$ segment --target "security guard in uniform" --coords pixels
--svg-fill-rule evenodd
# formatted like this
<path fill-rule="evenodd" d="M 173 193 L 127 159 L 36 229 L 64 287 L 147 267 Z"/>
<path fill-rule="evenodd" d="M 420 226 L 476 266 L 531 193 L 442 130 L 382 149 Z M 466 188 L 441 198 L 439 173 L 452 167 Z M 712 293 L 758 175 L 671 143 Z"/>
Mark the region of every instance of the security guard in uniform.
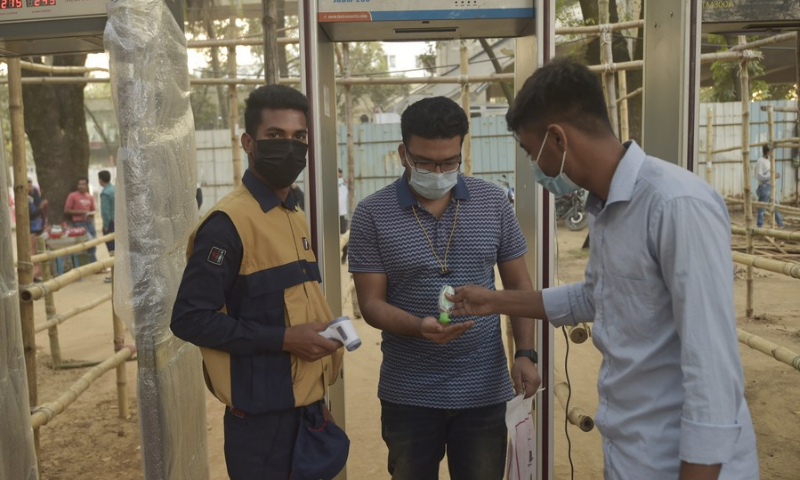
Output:
<path fill-rule="evenodd" d="M 202 348 L 206 383 L 214 395 L 227 406 L 224 421 L 226 464 L 232 480 L 289 479 L 302 407 L 319 406 L 329 416 L 322 400 L 327 387 L 337 378 L 342 358 L 341 344 L 318 335 L 333 317 L 319 286 L 321 279 L 303 214 L 288 195 L 291 185 L 306 166 L 308 101 L 302 93 L 286 86 L 272 85 L 256 88 L 248 98 L 245 114 L 246 131 L 240 140 L 250 163 L 240 185 L 214 206 L 188 240 L 188 261 L 174 307 L 171 326 L 175 335 Z"/>

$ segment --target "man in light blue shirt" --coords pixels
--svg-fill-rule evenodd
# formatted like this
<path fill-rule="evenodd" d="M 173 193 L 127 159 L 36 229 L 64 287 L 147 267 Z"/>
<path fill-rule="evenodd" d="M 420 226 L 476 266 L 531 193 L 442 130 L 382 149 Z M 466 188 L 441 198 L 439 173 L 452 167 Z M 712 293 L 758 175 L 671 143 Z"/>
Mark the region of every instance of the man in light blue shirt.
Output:
<path fill-rule="evenodd" d="M 546 319 L 558 326 L 594 321 L 593 341 L 604 356 L 598 378 L 599 403 L 595 421 L 602 434 L 606 479 L 658 480 L 693 479 L 753 480 L 759 477 L 755 435 L 743 391 L 743 376 L 738 347 L 733 298 L 733 268 L 730 250 L 730 222 L 723 199 L 697 176 L 674 165 L 646 155 L 635 142 L 620 144 L 609 123 L 600 82 L 586 67 L 570 60 L 556 60 L 539 69 L 524 85 L 506 119 L 527 152 L 532 153 L 534 177 L 554 194 L 564 194 L 581 187 L 590 191 L 587 208 L 590 213 L 591 251 L 584 281 L 536 292 L 492 291 L 476 286 L 461 287 L 453 298 L 457 313 L 480 315 L 491 312 Z"/>

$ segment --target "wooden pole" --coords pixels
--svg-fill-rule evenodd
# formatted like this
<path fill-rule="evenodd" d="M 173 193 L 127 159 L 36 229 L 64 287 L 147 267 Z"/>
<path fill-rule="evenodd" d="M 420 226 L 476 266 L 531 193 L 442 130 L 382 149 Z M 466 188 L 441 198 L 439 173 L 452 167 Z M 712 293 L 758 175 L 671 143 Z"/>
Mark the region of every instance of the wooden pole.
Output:
<path fill-rule="evenodd" d="M 48 328 L 48 334 L 50 346 L 51 359 L 53 368 L 56 368 L 61 362 L 61 355 L 57 323 Z M 52 293 L 48 292 L 45 296 L 46 317 L 48 321 L 56 317 L 56 310 Z M 50 260 L 41 263 L 42 276 L 44 281 L 52 280 L 51 263 Z M 37 240 L 37 250 L 40 252 L 46 252 L 46 244 L 44 238 L 40 236 Z"/>
<path fill-rule="evenodd" d="M 613 40 L 612 32 L 609 25 L 609 0 L 598 0 L 599 17 L 599 21 L 601 29 L 600 36 L 600 44 L 601 64 L 607 65 L 613 63 L 613 50 L 612 46 Z M 617 98 L 614 74 L 611 70 L 606 70 L 603 74 L 603 85 L 606 91 L 607 108 L 609 116 L 615 135 L 619 138 L 620 133 L 618 112 L 616 98 Z"/>
<path fill-rule="evenodd" d="M 706 180 L 713 188 L 713 155 L 712 151 L 713 143 L 713 108 L 708 106 L 707 113 L 707 123 L 706 130 L 707 128 L 706 143 Z"/>
<path fill-rule="evenodd" d="M 800 232 L 791 232 L 787 231 L 758 228 L 753 228 L 751 231 L 751 235 L 756 236 L 780 239 L 784 240 L 800 242 Z M 731 229 L 733 234 L 742 235 L 746 235 L 746 229 L 742 227 L 732 226 Z"/>
<path fill-rule="evenodd" d="M 348 210 L 351 214 L 355 209 L 356 205 L 355 196 L 355 153 L 354 136 L 353 113 L 353 106 L 352 85 L 344 85 L 345 97 L 345 110 L 347 167 L 348 205 Z M 350 63 L 350 54 L 349 43 L 345 42 L 342 46 L 342 64 L 344 72 L 344 77 L 347 79 L 351 78 Z"/>
<path fill-rule="evenodd" d="M 734 262 L 753 268 L 753 267 L 781 274 L 794 278 L 800 279 L 800 263 L 786 262 L 764 258 L 751 254 L 745 254 L 738 252 L 732 252 L 732 257 Z M 748 250 L 753 247 L 748 246 Z"/>
<path fill-rule="evenodd" d="M 773 105 L 769 105 L 767 110 L 768 116 L 768 142 L 770 149 L 769 162 L 770 160 L 770 204 L 772 208 L 772 212 L 770 213 L 771 225 L 774 230 L 775 226 L 775 215 L 774 211 L 776 202 L 776 180 L 774 142 L 774 112 Z"/>
<path fill-rule="evenodd" d="M 463 160 L 463 171 L 465 175 L 472 175 L 471 137 L 471 132 L 468 132 L 464 139 L 462 150 Z M 460 51 L 460 72 L 463 78 L 468 78 L 469 72 L 469 63 L 468 50 L 465 41 L 462 40 Z M 468 82 L 462 83 L 461 101 L 469 123 L 471 118 L 470 85 Z"/>
<path fill-rule="evenodd" d="M 619 90 L 619 95 L 621 100 L 616 100 L 619 104 L 620 126 L 620 140 L 625 141 L 629 140 L 629 115 L 628 106 L 627 77 L 627 72 L 623 71 L 618 72 Z"/>
<path fill-rule="evenodd" d="M 280 77 L 278 59 L 277 14 L 277 0 L 262 0 L 263 15 L 262 22 L 264 41 L 264 71 L 266 84 L 277 84 Z"/>
<path fill-rule="evenodd" d="M 740 63 L 741 109 L 742 107 L 741 140 L 743 175 L 743 198 L 744 202 L 747 251 L 747 255 L 753 255 L 753 237 L 751 233 L 753 227 L 752 214 L 750 147 L 749 117 L 750 97 L 750 86 L 748 68 L 748 61 L 745 57 Z M 746 274 L 746 318 L 752 318 L 753 314 L 753 266 L 749 263 Z M 747 38 L 743 36 L 739 36 L 739 45 L 745 44 Z"/>
<path fill-rule="evenodd" d="M 66 410 L 81 394 L 87 390 L 92 383 L 105 373 L 122 363 L 132 356 L 132 350 L 126 347 L 121 350 L 98 365 L 94 367 L 82 376 L 63 393 L 57 400 L 32 408 L 31 420 L 34 430 L 48 423 L 59 414 Z"/>
<path fill-rule="evenodd" d="M 122 419 L 129 417 L 129 410 L 127 386 L 127 372 L 124 362 L 119 362 L 116 367 L 116 376 L 118 407 L 118 417 Z M 112 315 L 114 352 L 117 353 L 124 349 L 125 338 L 125 328 L 121 319 L 116 313 L 113 300 L 114 284 L 114 269 L 112 266 L 111 273 L 112 281 L 111 285 L 112 295 Z"/>
<path fill-rule="evenodd" d="M 569 422 L 573 425 L 578 426 L 582 431 L 587 432 L 591 431 L 594 427 L 594 422 L 591 416 L 585 413 L 585 411 L 579 407 L 571 406 L 570 410 L 566 411 L 567 404 L 567 400 L 569 396 L 569 386 L 565 379 L 557 369 L 554 373 L 555 380 L 554 385 L 554 393 L 562 407 L 565 411 Z"/>
<path fill-rule="evenodd" d="M 231 138 L 231 146 L 234 186 L 240 185 L 243 174 L 240 141 L 237 132 L 237 127 L 239 120 L 239 105 L 236 85 L 229 85 L 228 89 L 229 99 L 229 123 Z M 228 49 L 228 68 L 229 76 L 233 78 L 237 77 L 237 59 L 236 46 L 230 46 Z M 236 17 L 230 19 L 228 30 L 228 38 L 235 38 L 236 34 Z"/>
<path fill-rule="evenodd" d="M 85 251 L 94 246 L 111 241 L 115 238 L 115 233 L 110 233 L 103 236 L 87 241 L 57 250 L 53 250 L 31 256 L 32 263 L 42 263 L 71 254 Z"/>
<path fill-rule="evenodd" d="M 111 293 L 102 296 L 89 303 L 72 309 L 65 313 L 56 315 L 46 321 L 35 325 L 35 332 L 38 333 L 48 329 L 55 325 L 59 325 L 67 320 L 96 307 L 107 301 L 111 300 Z"/>
<path fill-rule="evenodd" d="M 742 343 L 753 349 L 765 354 L 771 356 L 777 360 L 790 366 L 795 369 L 800 371 L 800 355 L 784 347 L 778 345 L 758 336 L 737 328 L 738 340 Z"/>
<path fill-rule="evenodd" d="M 78 268 L 74 268 L 68 272 L 43 283 L 24 286 L 20 286 L 20 296 L 24 303 L 30 303 L 41 298 L 49 292 L 54 292 L 59 290 L 70 284 L 75 282 L 87 275 L 93 274 L 114 266 L 114 257 L 100 261 L 94 262 Z"/>
<path fill-rule="evenodd" d="M 13 162 L 16 223 L 17 256 L 18 262 L 17 268 L 20 288 L 31 284 L 33 280 L 33 265 L 31 261 L 30 222 L 29 215 L 26 162 L 21 70 L 20 59 L 16 57 L 7 58 L 9 85 L 9 103 L 12 139 L 12 158 Z M 28 302 L 20 301 L 20 309 L 23 341 L 30 405 L 38 404 L 36 366 L 36 351 L 34 327 L 34 306 Z"/>

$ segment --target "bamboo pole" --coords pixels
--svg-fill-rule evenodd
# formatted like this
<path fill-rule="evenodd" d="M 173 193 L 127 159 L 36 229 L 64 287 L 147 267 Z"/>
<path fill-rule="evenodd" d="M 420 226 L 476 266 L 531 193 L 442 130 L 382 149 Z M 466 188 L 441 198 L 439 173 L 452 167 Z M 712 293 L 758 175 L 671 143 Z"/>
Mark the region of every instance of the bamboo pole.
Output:
<path fill-rule="evenodd" d="M 129 410 L 127 384 L 127 372 L 124 362 L 119 362 L 116 367 L 117 401 L 118 399 L 118 414 L 119 418 L 124 419 L 129 416 Z M 114 352 L 117 353 L 124 349 L 125 335 L 125 328 L 121 318 L 117 315 L 113 301 L 114 285 L 114 269 L 112 266 L 111 273 L 112 318 L 113 332 L 113 340 Z"/>
<path fill-rule="evenodd" d="M 237 91 L 237 85 L 228 85 L 229 105 L 229 124 L 231 139 L 231 148 L 234 186 L 240 185 L 243 174 L 240 141 L 237 134 L 237 127 L 239 120 L 239 107 Z M 236 45 L 228 46 L 228 73 L 231 78 L 237 77 L 237 58 Z M 229 29 L 228 36 L 232 38 L 236 35 L 235 17 L 230 19 L 228 29 Z"/>
<path fill-rule="evenodd" d="M 354 212 L 356 206 L 355 187 L 355 154 L 353 116 L 353 106 L 352 85 L 345 85 L 345 108 L 347 168 L 348 208 L 349 213 Z M 344 72 L 344 77 L 347 79 L 351 78 L 350 65 L 350 56 L 349 43 L 345 42 L 342 49 L 343 53 L 343 57 L 342 64 Z M 348 230 L 348 242 L 349 240 L 349 228 Z"/>
<path fill-rule="evenodd" d="M 726 61 L 734 62 L 732 61 L 754 60 L 764 58 L 761 52 L 752 50 L 736 51 L 728 50 L 721 52 L 715 52 L 702 54 L 700 60 L 702 65 L 719 61 L 727 62 Z"/>
<path fill-rule="evenodd" d="M 620 127 L 620 140 L 626 141 L 629 137 L 629 120 L 627 84 L 627 72 L 618 72 L 619 92 L 620 99 L 616 100 L 619 105 Z"/>
<path fill-rule="evenodd" d="M 62 314 L 55 315 L 44 322 L 35 325 L 35 332 L 38 333 L 65 322 L 67 320 L 96 307 L 112 299 L 111 292 L 98 298 L 87 304 L 72 309 Z"/>
<path fill-rule="evenodd" d="M 465 175 L 472 175 L 471 133 L 469 130 L 463 140 L 462 151 L 463 171 Z M 470 84 L 466 82 L 461 84 L 461 103 L 469 123 L 471 116 L 470 93 Z M 460 72 L 462 77 L 469 78 L 469 58 L 466 43 L 462 41 L 460 49 Z"/>
<path fill-rule="evenodd" d="M 793 214 L 800 214 L 800 208 L 793 207 L 782 205 L 776 205 L 774 209 L 782 213 Z M 743 204 L 744 200 L 730 197 L 725 198 L 726 203 L 733 204 Z M 750 205 L 757 207 L 762 207 L 771 208 L 770 204 L 762 202 L 757 202 L 753 201 Z"/>
<path fill-rule="evenodd" d="M 791 32 L 796 34 L 796 41 L 795 50 L 796 56 L 795 60 L 796 72 L 796 84 L 800 89 L 800 35 L 797 35 L 797 32 Z M 800 204 L 800 164 L 795 169 L 795 179 L 797 180 L 795 186 L 795 200 L 797 204 Z M 796 113 L 798 132 L 800 136 L 800 99 L 796 99 Z"/>
<path fill-rule="evenodd" d="M 800 279 L 800 264 L 791 262 L 785 262 L 771 259 L 767 259 L 751 254 L 745 254 L 738 252 L 732 252 L 733 262 L 748 266 L 748 268 L 757 268 L 785 275 L 794 278 Z M 748 251 L 753 247 L 748 245 Z"/>
<path fill-rule="evenodd" d="M 609 0 L 598 0 L 599 20 L 601 25 L 600 38 L 600 48 L 601 64 L 609 65 L 613 63 L 612 33 L 608 27 L 609 21 Z M 614 73 L 607 69 L 603 72 L 602 81 L 606 94 L 607 108 L 612 127 L 615 135 L 619 138 L 620 131 L 619 126 L 619 122 L 618 107 L 616 99 L 616 89 Z"/>
<path fill-rule="evenodd" d="M 68 255 L 85 251 L 94 246 L 111 241 L 115 238 L 115 233 L 109 233 L 109 234 L 87 241 L 61 249 L 48 251 L 44 253 L 33 255 L 31 259 L 32 263 L 44 263 Z"/>
<path fill-rule="evenodd" d="M 800 242 L 800 232 L 793 232 L 780 230 L 757 228 L 752 228 L 750 231 L 752 236 L 766 237 L 770 237 L 784 240 Z M 738 235 L 746 235 L 747 231 L 745 227 L 733 226 L 731 227 L 732 233 Z"/>
<path fill-rule="evenodd" d="M 54 66 L 35 63 L 33 62 L 21 61 L 21 68 L 24 70 L 34 71 L 46 73 L 71 75 L 88 73 L 93 72 L 108 72 L 108 68 L 96 67 L 66 66 Z"/>
<path fill-rule="evenodd" d="M 620 22 L 618 23 L 592 26 L 568 27 L 557 28 L 554 33 L 557 35 L 599 35 L 605 30 L 612 31 L 616 31 L 634 29 L 640 28 L 644 26 L 644 20 L 633 20 L 635 21 Z"/>
<path fill-rule="evenodd" d="M 800 139 L 795 137 L 791 138 L 778 139 L 774 141 L 775 146 L 783 146 L 787 148 L 795 147 L 798 145 L 795 145 Z M 711 154 L 716 154 L 739 150 L 743 147 L 740 146 L 735 146 L 731 147 L 727 147 L 713 150 Z M 770 143 L 768 141 L 752 143 L 751 142 L 750 147 L 757 147 L 767 145 Z"/>
<path fill-rule="evenodd" d="M 49 423 L 54 418 L 65 410 L 101 376 L 132 356 L 132 350 L 126 347 L 121 350 L 98 365 L 94 367 L 82 376 L 54 401 L 32 408 L 31 420 L 34 430 Z"/>
<path fill-rule="evenodd" d="M 562 407 L 565 411 L 569 422 L 573 425 L 578 426 L 582 431 L 587 432 L 591 431 L 594 427 L 594 420 L 590 415 L 586 414 L 584 410 L 579 407 L 573 406 L 566 412 L 567 400 L 569 396 L 569 386 L 565 379 L 558 370 L 554 370 L 554 393 Z"/>
<path fill-rule="evenodd" d="M 228 47 L 235 46 L 264 46 L 264 38 L 236 38 L 234 39 L 219 39 L 197 40 L 191 40 L 187 42 L 187 48 L 193 49 L 202 48 Z M 277 40 L 278 45 L 299 44 L 299 38 L 293 37 L 279 37 Z"/>
<path fill-rule="evenodd" d="M 570 326 L 567 328 L 569 337 L 572 342 L 576 344 L 580 344 L 584 343 L 588 340 L 590 333 L 589 327 L 585 323 L 580 323 L 574 326 Z"/>
<path fill-rule="evenodd" d="M 750 169 L 750 136 L 749 128 L 750 86 L 747 59 L 743 59 L 740 64 L 740 78 L 742 118 L 741 127 L 742 135 L 741 144 L 743 171 L 743 198 L 744 202 L 747 251 L 748 255 L 753 256 L 753 237 L 751 233 L 753 228 L 752 213 L 752 201 Z M 753 318 L 753 263 L 747 264 L 746 277 L 746 318 Z M 739 45 L 746 43 L 744 36 L 739 36 Z M 734 252 L 734 257 L 738 254 Z"/>
<path fill-rule="evenodd" d="M 20 287 L 20 295 L 22 300 L 26 303 L 30 303 L 43 297 L 46 293 L 58 291 L 66 286 L 79 280 L 87 275 L 96 273 L 114 265 L 114 257 L 95 262 L 89 264 L 78 268 L 74 268 L 68 272 L 53 279 L 47 282 Z"/>
<path fill-rule="evenodd" d="M 590 71 L 598 73 L 615 72 L 623 70 L 638 70 L 643 68 L 643 60 L 636 60 L 632 61 L 615 63 L 603 63 L 599 65 L 587 66 Z"/>
<path fill-rule="evenodd" d="M 712 168 L 713 158 L 712 150 L 713 142 L 713 108 L 709 106 L 707 110 L 706 141 L 706 179 L 709 184 L 713 186 L 713 166 Z"/>
<path fill-rule="evenodd" d="M 644 88 L 640 87 L 635 90 L 617 99 L 617 102 L 620 103 L 636 96 L 638 96 L 642 94 L 643 93 L 643 89 Z"/>
<path fill-rule="evenodd" d="M 737 327 L 738 341 L 757 351 L 773 357 L 777 360 L 790 366 L 796 370 L 800 371 L 800 355 L 784 347 L 778 345 L 763 338 L 745 331 Z"/>
<path fill-rule="evenodd" d="M 770 213 L 771 223 L 772 228 L 775 228 L 775 215 L 774 211 L 776 202 L 775 200 L 776 186 L 775 156 L 774 147 L 774 109 L 773 105 L 769 105 L 767 110 L 768 116 L 768 140 L 770 148 L 770 153 L 769 157 L 770 165 L 770 203 L 772 210 Z"/>
<path fill-rule="evenodd" d="M 50 348 L 51 359 L 53 368 L 57 368 L 61 361 L 61 355 L 59 337 L 58 335 L 57 322 L 48 328 L 48 333 Z M 48 321 L 52 319 L 56 316 L 56 309 L 52 293 L 48 292 L 45 296 L 45 301 L 46 317 Z M 44 281 L 52 280 L 51 263 L 50 260 L 41 263 L 42 276 Z M 46 244 L 44 238 L 40 236 L 37 239 L 37 250 L 41 252 L 46 252 Z M 35 332 L 38 332 L 36 324 L 34 327 Z"/>
<path fill-rule="evenodd" d="M 21 289 L 33 282 L 33 266 L 31 255 L 30 222 L 28 203 L 27 174 L 23 106 L 20 59 L 16 57 L 7 58 L 9 85 L 9 104 L 12 140 L 12 154 L 14 177 L 15 211 L 16 217 L 17 265 L 19 285 Z M 30 404 L 35 406 L 38 402 L 36 367 L 36 349 L 34 327 L 34 314 L 33 305 L 20 300 L 21 325 Z"/>
<path fill-rule="evenodd" d="M 787 33 L 781 34 L 747 43 L 737 45 L 730 48 L 729 51 L 740 51 L 748 49 L 752 49 L 792 39 L 797 37 L 797 32 L 791 32 Z"/>

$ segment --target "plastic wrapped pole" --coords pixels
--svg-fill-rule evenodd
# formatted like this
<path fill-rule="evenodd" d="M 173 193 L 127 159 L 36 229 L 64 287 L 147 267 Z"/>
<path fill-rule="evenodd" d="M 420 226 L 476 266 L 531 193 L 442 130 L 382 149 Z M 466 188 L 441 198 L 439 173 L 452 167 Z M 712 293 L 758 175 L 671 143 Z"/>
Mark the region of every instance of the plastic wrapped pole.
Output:
<path fill-rule="evenodd" d="M 11 226 L 8 198 L 5 193 L 0 196 L 0 480 L 34 480 L 38 478 L 36 457 L 35 453 L 22 339 L 18 292 L 12 249 Z M 0 145 L 0 186 L 6 187 L 7 168 L 4 158 L 4 148 Z M 0 126 L 0 138 L 4 138 Z"/>
<path fill-rule="evenodd" d="M 120 144 L 117 161 L 116 249 L 114 302 L 116 311 L 135 337 L 138 355 L 138 402 L 145 478 L 149 480 L 184 479 L 208 479 L 208 471 L 204 388 L 200 354 L 197 348 L 174 337 L 169 328 L 172 308 L 185 264 L 185 246 L 188 235 L 198 220 L 195 192 L 196 172 L 193 116 L 190 106 L 186 43 L 182 30 L 162 0 L 119 0 L 109 3 L 104 42 L 109 53 L 112 91 L 119 124 Z"/>

